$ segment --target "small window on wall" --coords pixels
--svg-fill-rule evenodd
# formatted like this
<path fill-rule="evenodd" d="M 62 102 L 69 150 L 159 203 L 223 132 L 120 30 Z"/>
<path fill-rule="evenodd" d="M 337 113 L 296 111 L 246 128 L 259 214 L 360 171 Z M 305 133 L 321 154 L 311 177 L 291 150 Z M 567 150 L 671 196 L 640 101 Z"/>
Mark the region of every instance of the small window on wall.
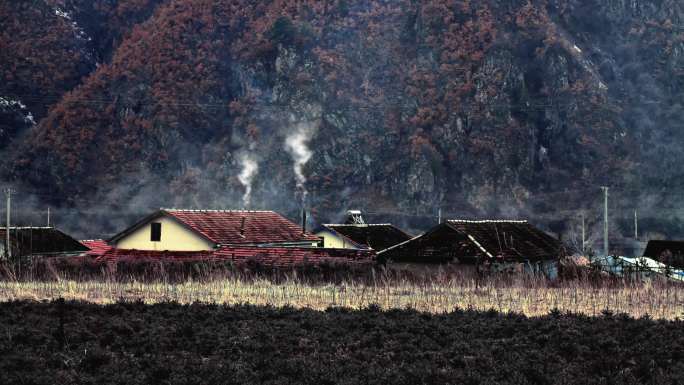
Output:
<path fill-rule="evenodd" d="M 150 238 L 152 242 L 159 242 L 161 239 L 161 223 L 151 223 L 151 238 Z"/>

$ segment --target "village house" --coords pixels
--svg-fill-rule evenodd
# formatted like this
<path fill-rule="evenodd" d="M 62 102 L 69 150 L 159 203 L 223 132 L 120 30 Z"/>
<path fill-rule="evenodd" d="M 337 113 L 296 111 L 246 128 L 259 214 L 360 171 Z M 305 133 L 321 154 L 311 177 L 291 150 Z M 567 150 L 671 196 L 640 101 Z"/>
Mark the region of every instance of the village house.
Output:
<path fill-rule="evenodd" d="M 684 256 L 684 241 L 658 240 L 649 240 L 643 255 L 645 257 L 657 260 L 662 257 L 669 256 Z"/>
<path fill-rule="evenodd" d="M 684 268 L 684 241 L 658 240 L 650 240 L 647 245 L 643 254 L 643 256 L 666 264 L 678 268 Z"/>
<path fill-rule="evenodd" d="M 214 210 L 197 210 L 159 209 L 108 240 L 108 244 L 116 249 L 159 251 L 209 251 L 225 246 L 291 247 L 316 247 L 320 239 L 274 211 Z"/>
<path fill-rule="evenodd" d="M 322 239 L 322 247 L 328 248 L 371 249 L 380 251 L 405 241 L 411 239 L 411 236 L 391 224 L 324 224 L 314 233 Z"/>
<path fill-rule="evenodd" d="M 423 234 L 384 250 L 378 252 L 378 261 L 402 265 L 449 264 L 458 264 L 466 266 L 487 265 L 495 265 L 502 266 L 515 264 L 525 270 L 542 271 L 555 276 L 555 266 L 563 251 L 561 242 L 525 221 L 505 220 L 448 220 Z"/>
<path fill-rule="evenodd" d="M 371 250 L 329 249 L 319 248 L 320 239 L 282 216 L 272 211 L 204 210 L 188 210 L 162 209 L 144 218 L 107 241 L 99 239 L 81 241 L 91 250 L 86 255 L 91 261 L 106 263 L 110 269 L 116 269 L 117 264 L 123 262 L 143 263 L 148 262 L 229 262 L 236 265 L 255 264 L 268 268 L 291 268 L 299 266 L 343 263 L 349 266 L 369 266 L 375 263 L 375 252 Z"/>
<path fill-rule="evenodd" d="M 391 224 L 386 223 L 378 224 L 366 224 L 359 210 L 350 210 L 344 224 L 322 224 L 314 233 L 321 238 L 321 247 L 328 248 L 339 248 L 363 250 L 364 249 L 371 249 L 377 251 L 383 250 L 412 238 L 411 236 Z"/>
<path fill-rule="evenodd" d="M 52 227 L 10 227 L 9 236 L 11 255 L 12 257 L 45 256 L 60 256 L 77 255 L 88 251 L 89 249 L 78 241 L 61 231 Z M 0 228 L 0 236 L 2 240 L 0 243 L 0 255 L 7 258 L 7 227 Z"/>

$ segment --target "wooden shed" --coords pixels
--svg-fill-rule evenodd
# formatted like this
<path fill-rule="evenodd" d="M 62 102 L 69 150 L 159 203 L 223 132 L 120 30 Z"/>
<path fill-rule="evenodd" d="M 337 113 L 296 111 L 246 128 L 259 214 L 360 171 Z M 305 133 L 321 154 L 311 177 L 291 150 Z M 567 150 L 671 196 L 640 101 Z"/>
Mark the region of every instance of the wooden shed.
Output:
<path fill-rule="evenodd" d="M 560 241 L 523 220 L 448 220 L 434 227 L 425 233 L 382 251 L 378 253 L 378 260 L 382 262 L 391 262 L 425 264 L 437 264 L 456 263 L 472 265 L 485 262 L 526 262 L 557 261 L 564 251 Z"/>
<path fill-rule="evenodd" d="M 66 255 L 79 254 L 90 250 L 78 241 L 65 233 L 53 227 L 9 227 L 9 234 L 12 257 L 20 257 L 40 255 L 44 256 L 55 255 Z M 6 242 L 7 228 L 0 228 L 0 255 L 4 257 L 7 251 Z"/>

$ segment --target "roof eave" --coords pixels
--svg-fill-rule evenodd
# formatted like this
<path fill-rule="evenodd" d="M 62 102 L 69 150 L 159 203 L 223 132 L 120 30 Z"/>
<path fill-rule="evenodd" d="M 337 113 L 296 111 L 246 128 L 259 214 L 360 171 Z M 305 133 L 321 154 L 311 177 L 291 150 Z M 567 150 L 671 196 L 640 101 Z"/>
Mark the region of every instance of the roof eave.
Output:
<path fill-rule="evenodd" d="M 168 213 L 164 210 L 157 210 L 141 219 L 136 222 L 132 225 L 108 239 L 104 240 L 108 244 L 118 241 L 124 237 L 130 234 L 141 227 L 145 224 L 154 219 L 162 216 Z"/>
<path fill-rule="evenodd" d="M 206 235 L 198 231 L 186 223 L 169 211 L 165 209 L 160 209 L 143 218 L 134 224 L 106 241 L 108 244 L 119 241 L 119 240 L 135 231 L 147 223 L 159 217 L 165 216 L 170 218 L 188 230 L 201 237 L 216 246 L 217 242 Z"/>
<path fill-rule="evenodd" d="M 329 227 L 329 226 L 333 226 L 329 224 L 323 224 L 322 227 L 325 230 L 332 233 L 334 235 L 344 239 L 359 249 L 364 250 L 373 250 L 371 246 L 369 245 L 361 244 L 355 241 L 343 234 Z"/>

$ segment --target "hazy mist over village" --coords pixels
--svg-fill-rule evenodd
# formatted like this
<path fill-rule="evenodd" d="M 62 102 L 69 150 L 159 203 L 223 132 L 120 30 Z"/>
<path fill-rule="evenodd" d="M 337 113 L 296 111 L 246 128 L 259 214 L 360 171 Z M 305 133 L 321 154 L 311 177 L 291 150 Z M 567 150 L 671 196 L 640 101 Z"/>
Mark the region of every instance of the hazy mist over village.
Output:
<path fill-rule="evenodd" d="M 0 0 L 0 198 L 0 326 L 0 353 L 1 383 L 299 383 L 681 383 L 684 302 L 684 2 L 669 0 Z"/>

